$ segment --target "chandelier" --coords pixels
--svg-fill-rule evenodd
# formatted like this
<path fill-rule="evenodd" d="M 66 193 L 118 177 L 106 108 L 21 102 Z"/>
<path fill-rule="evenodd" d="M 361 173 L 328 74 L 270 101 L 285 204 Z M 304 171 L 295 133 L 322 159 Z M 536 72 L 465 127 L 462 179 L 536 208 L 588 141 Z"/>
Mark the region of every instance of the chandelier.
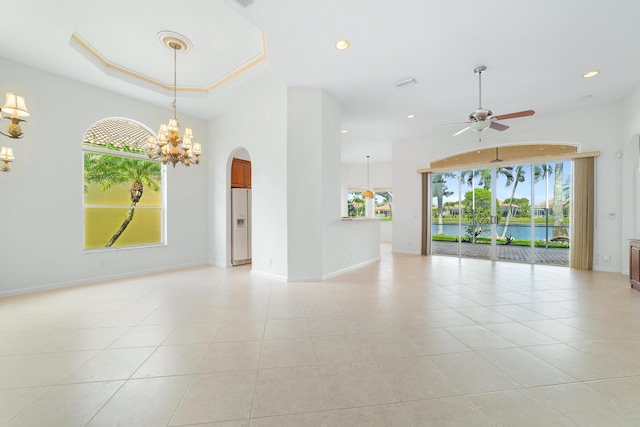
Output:
<path fill-rule="evenodd" d="M 371 156 L 367 156 L 367 189 L 366 191 L 362 193 L 362 197 L 366 199 L 372 199 L 374 198 L 374 194 L 373 192 L 369 190 L 369 157 Z"/>
<path fill-rule="evenodd" d="M 4 106 L 0 107 L 0 113 L 8 115 L 3 117 L 11 121 L 11 123 L 7 128 L 8 133 L 0 132 L 3 135 L 13 139 L 18 139 L 24 136 L 19 122 L 23 122 L 26 120 L 19 118 L 29 116 L 29 113 L 26 107 L 25 101 L 23 97 L 15 93 L 6 93 L 6 101 Z M 1 146 L 0 149 L 0 171 L 7 172 L 11 171 L 9 163 L 14 161 L 15 159 L 13 152 L 13 148 Z"/>
<path fill-rule="evenodd" d="M 173 49 L 174 55 L 174 74 L 173 97 L 172 107 L 173 109 L 173 118 L 169 120 L 168 124 L 162 124 L 159 129 L 157 138 L 153 136 L 149 136 L 147 145 L 148 149 L 147 154 L 150 158 L 156 159 L 160 158 L 163 164 L 171 163 L 174 168 L 178 161 L 189 167 L 191 163 L 198 164 L 200 155 L 202 150 L 200 142 L 192 142 L 193 136 L 191 128 L 186 128 L 181 139 L 179 132 L 179 124 L 176 111 L 177 75 L 177 54 L 178 50 L 186 51 L 189 46 L 186 41 L 176 36 L 175 32 L 170 34 L 161 39 L 162 43 L 169 48 Z"/>

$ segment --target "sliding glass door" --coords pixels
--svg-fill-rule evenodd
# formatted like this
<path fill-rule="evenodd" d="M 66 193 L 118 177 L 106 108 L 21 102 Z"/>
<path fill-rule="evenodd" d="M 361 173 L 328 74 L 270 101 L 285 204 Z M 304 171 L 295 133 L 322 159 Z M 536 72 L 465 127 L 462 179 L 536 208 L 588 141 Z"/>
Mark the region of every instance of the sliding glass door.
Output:
<path fill-rule="evenodd" d="M 572 182 L 571 175 L 572 163 L 568 161 L 552 163 L 543 163 L 534 165 L 534 179 L 536 179 L 536 201 L 533 214 L 535 225 L 535 237 L 536 243 L 534 248 L 535 262 L 544 264 L 563 265 L 569 266 L 570 229 Z"/>
<path fill-rule="evenodd" d="M 431 210 L 431 253 L 437 255 L 448 255 L 495 260 L 562 265 L 569 265 L 569 250 L 571 161 L 548 164 L 501 165 L 498 160 L 493 168 L 455 170 L 431 174 L 432 205 Z"/>
<path fill-rule="evenodd" d="M 535 189 L 530 185 L 532 173 L 532 164 L 511 166 L 502 169 L 507 178 L 505 184 L 497 186 L 496 191 L 500 193 L 498 204 L 499 209 L 497 223 L 496 247 L 498 260 L 525 262 L 532 262 L 532 242 L 534 238 L 531 211 L 532 195 Z"/>

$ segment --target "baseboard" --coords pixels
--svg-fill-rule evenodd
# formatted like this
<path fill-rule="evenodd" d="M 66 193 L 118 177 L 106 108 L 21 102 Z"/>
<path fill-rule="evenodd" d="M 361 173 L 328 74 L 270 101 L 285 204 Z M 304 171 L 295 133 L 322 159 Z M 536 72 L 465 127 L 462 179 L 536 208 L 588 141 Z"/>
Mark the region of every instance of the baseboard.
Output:
<path fill-rule="evenodd" d="M 60 282 L 49 284 L 18 289 L 14 290 L 0 291 L 0 298 L 51 290 L 67 288 L 75 286 L 97 283 L 105 281 L 127 278 L 132 278 L 151 274 L 197 267 L 211 264 L 204 262 L 184 264 L 162 268 L 144 270 L 133 272 L 98 276 L 90 278 L 64 282 Z"/>
<path fill-rule="evenodd" d="M 390 251 L 393 253 L 401 254 L 416 255 L 421 255 L 420 251 L 409 251 L 393 249 Z"/>
<path fill-rule="evenodd" d="M 380 261 L 381 258 L 379 256 L 354 265 L 350 266 L 328 274 L 322 276 L 321 280 L 325 280 L 345 273 L 362 267 L 372 263 Z"/>
<path fill-rule="evenodd" d="M 319 282 L 362 267 L 369 264 L 379 261 L 381 257 L 376 257 L 362 262 L 339 270 L 322 276 L 283 276 L 266 273 L 254 270 L 251 270 L 251 274 L 281 281 L 292 282 Z"/>
<path fill-rule="evenodd" d="M 288 277 L 286 280 L 289 282 L 320 282 L 324 279 L 320 276 L 303 276 L 301 277 Z"/>
<path fill-rule="evenodd" d="M 286 276 L 277 275 L 269 273 L 262 272 L 255 270 L 251 269 L 253 270 L 250 270 L 250 274 L 258 276 L 272 279 L 282 281 L 286 281 L 288 280 Z"/>
<path fill-rule="evenodd" d="M 599 265 L 593 267 L 593 271 L 604 272 L 617 273 L 624 274 L 628 274 L 628 272 L 626 273 L 621 273 L 619 269 L 615 268 L 607 268 Z"/>

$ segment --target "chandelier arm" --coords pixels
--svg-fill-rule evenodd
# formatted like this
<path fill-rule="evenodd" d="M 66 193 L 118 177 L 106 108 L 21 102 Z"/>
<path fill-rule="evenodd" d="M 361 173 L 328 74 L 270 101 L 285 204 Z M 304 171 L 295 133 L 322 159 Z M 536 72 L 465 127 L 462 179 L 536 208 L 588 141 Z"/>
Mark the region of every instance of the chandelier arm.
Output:
<path fill-rule="evenodd" d="M 0 134 L 1 134 L 13 139 L 19 139 L 23 137 L 24 135 L 24 133 L 21 133 L 17 136 L 13 136 L 9 134 L 5 133 L 1 131 L 0 130 Z"/>

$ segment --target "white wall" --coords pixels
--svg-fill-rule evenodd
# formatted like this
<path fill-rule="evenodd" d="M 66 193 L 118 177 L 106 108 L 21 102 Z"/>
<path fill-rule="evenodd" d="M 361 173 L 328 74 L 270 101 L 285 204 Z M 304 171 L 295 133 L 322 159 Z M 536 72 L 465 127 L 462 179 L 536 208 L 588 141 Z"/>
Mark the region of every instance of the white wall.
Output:
<path fill-rule="evenodd" d="M 359 266 L 380 260 L 379 229 L 379 220 L 361 222 L 353 221 L 341 221 L 341 206 L 345 204 L 340 190 L 341 186 L 341 175 L 335 172 L 341 170 L 340 125 L 340 107 L 337 101 L 323 92 L 322 114 L 323 152 L 322 176 L 323 214 L 322 223 L 325 231 L 323 237 L 323 263 L 322 278 L 330 277 Z"/>
<path fill-rule="evenodd" d="M 366 163 L 342 163 L 342 185 L 345 190 L 345 201 L 346 199 L 346 188 L 361 188 L 363 189 L 367 187 L 367 167 Z M 375 163 L 371 160 L 369 167 L 370 174 L 369 175 L 370 189 L 387 188 L 392 188 L 392 176 L 393 162 L 383 162 Z"/>
<path fill-rule="evenodd" d="M 252 273 L 287 280 L 318 280 L 326 276 L 379 258 L 379 251 L 377 223 L 355 226 L 340 221 L 340 176 L 334 172 L 340 168 L 339 135 L 339 104 L 320 89 L 273 87 L 256 95 L 254 102 L 242 108 L 225 114 L 211 121 L 209 127 L 212 144 L 212 155 L 209 161 L 210 201 L 209 262 L 216 265 L 230 266 L 230 233 L 229 218 L 230 156 L 239 146 L 248 151 L 252 163 Z M 377 244 L 370 246 L 369 237 L 360 240 L 359 245 L 352 245 L 358 238 L 358 233 L 371 228 L 375 229 L 368 236 L 374 235 Z"/>
<path fill-rule="evenodd" d="M 83 253 L 83 173 L 82 140 L 89 127 L 98 120 L 110 117 L 125 117 L 142 123 L 154 130 L 171 116 L 171 110 L 154 106 L 0 58 L 0 93 L 14 91 L 24 96 L 31 115 L 22 126 L 26 136 L 16 141 L 0 135 L 0 145 L 13 147 L 16 158 L 11 172 L 0 174 L 0 223 L 2 227 L 0 242 L 0 296 L 9 295 L 143 273 L 203 264 L 207 262 L 207 160 L 198 166 L 167 168 L 168 245 L 163 247 L 117 250 Z M 206 122 L 180 114 L 178 101 L 178 110 L 181 126 L 192 128 L 197 140 L 203 143 L 203 160 L 210 156 Z M 8 120 L 2 120 L 1 126 L 7 127 Z"/>
<path fill-rule="evenodd" d="M 287 140 L 287 168 L 288 254 L 289 264 L 288 277 L 295 281 L 316 280 L 322 276 L 323 262 L 323 225 L 322 220 L 324 197 L 322 190 L 323 179 L 328 178 L 323 176 L 323 146 L 324 142 L 323 125 L 323 94 L 321 90 L 297 87 L 288 89 Z"/>
<path fill-rule="evenodd" d="M 358 223 L 341 221 L 341 175 L 335 171 L 341 171 L 340 148 L 340 104 L 323 90 L 307 88 L 288 88 L 288 148 L 287 152 L 288 172 L 288 242 L 289 270 L 288 281 L 320 280 L 380 258 L 378 221 L 369 221 Z"/>
<path fill-rule="evenodd" d="M 629 239 L 640 238 L 640 119 L 640 85 L 623 99 L 623 124 L 622 137 L 623 141 L 621 174 L 622 174 L 621 190 L 622 194 L 622 235 L 620 241 L 620 245 L 623 258 L 622 272 L 628 274 L 629 270 Z"/>
<path fill-rule="evenodd" d="M 212 155 L 208 158 L 209 166 L 209 220 L 211 225 L 209 231 L 209 263 L 225 267 L 230 266 L 230 166 L 229 157 L 239 146 L 247 150 L 252 162 L 252 272 L 278 278 L 286 278 L 288 269 L 287 250 L 287 115 L 287 88 L 274 86 L 257 93 L 252 103 L 216 118 L 209 123 Z"/>
<path fill-rule="evenodd" d="M 457 137 L 423 138 L 414 140 L 393 142 L 393 172 L 394 194 L 393 250 L 397 252 L 420 253 L 421 209 L 421 177 L 416 171 L 421 168 L 427 168 L 432 161 L 478 148 L 525 143 L 557 143 L 578 144 L 580 152 L 600 151 L 601 155 L 596 160 L 596 200 L 594 270 L 621 271 L 627 255 L 622 249 L 622 161 L 614 155 L 625 146 L 627 141 L 623 136 L 622 118 L 623 106 L 621 102 L 592 106 L 560 114 L 546 115 L 542 114 L 510 121 L 511 128 L 505 132 L 484 132 L 483 142 L 479 145 L 476 133 L 468 132 Z M 603 255 L 611 256 L 611 262 L 603 263 Z M 609 219 L 609 213 L 615 213 L 615 220 Z"/>

